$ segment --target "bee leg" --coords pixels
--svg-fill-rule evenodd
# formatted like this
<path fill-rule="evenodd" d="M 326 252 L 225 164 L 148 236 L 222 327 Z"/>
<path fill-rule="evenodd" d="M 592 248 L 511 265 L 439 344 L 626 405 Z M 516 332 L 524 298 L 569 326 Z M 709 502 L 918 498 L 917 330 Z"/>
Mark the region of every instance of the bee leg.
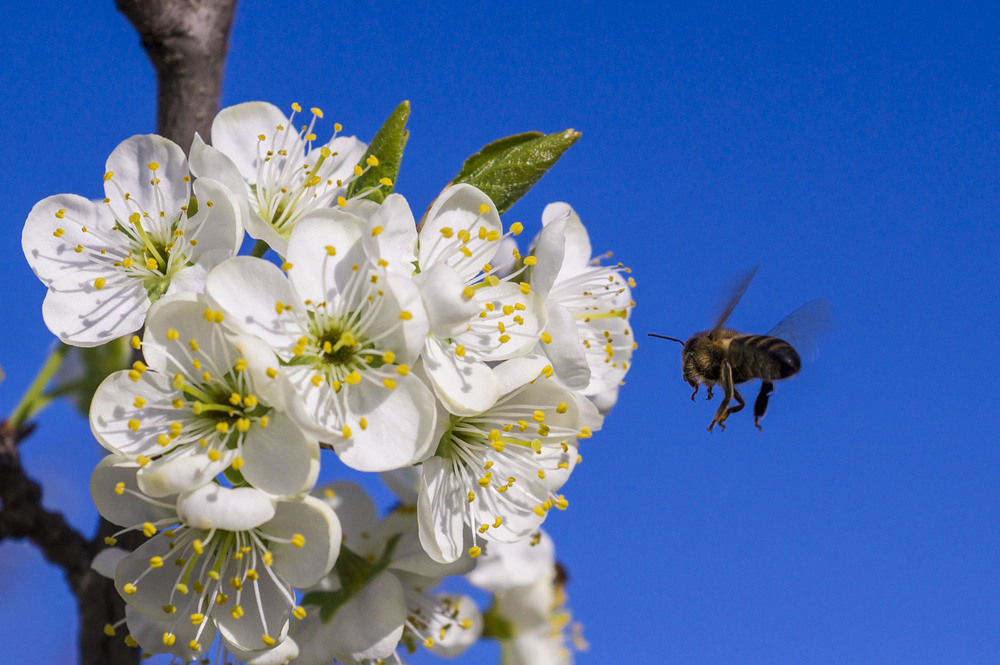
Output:
<path fill-rule="evenodd" d="M 745 402 L 740 393 L 734 387 L 733 393 L 733 397 L 739 402 L 734 406 L 729 408 L 728 411 L 727 416 L 737 412 L 743 409 L 745 405 Z"/>
<path fill-rule="evenodd" d="M 713 386 L 712 384 L 708 384 L 708 386 L 706 400 L 709 401 L 713 398 Z"/>
<path fill-rule="evenodd" d="M 759 421 L 764 415 L 767 409 L 769 397 L 773 392 L 773 383 L 768 381 L 762 381 L 761 388 L 755 400 L 754 409 L 754 423 L 758 430 L 762 430 Z"/>
<path fill-rule="evenodd" d="M 708 429 L 711 432 L 715 424 L 719 425 L 721 430 L 725 430 L 724 422 L 730 413 L 728 406 L 734 396 L 735 390 L 732 378 L 732 370 L 730 364 L 727 362 L 723 364 L 721 375 L 721 383 L 725 391 L 725 395 L 720 403 L 713 420 Z M 743 401 L 742 397 L 738 397 L 738 401 L 742 403 Z M 743 408 L 741 403 L 739 408 Z"/>
<path fill-rule="evenodd" d="M 697 380 L 687 382 L 692 386 L 693 390 L 691 397 L 691 401 L 695 401 L 695 397 L 699 391 L 700 385 Z"/>

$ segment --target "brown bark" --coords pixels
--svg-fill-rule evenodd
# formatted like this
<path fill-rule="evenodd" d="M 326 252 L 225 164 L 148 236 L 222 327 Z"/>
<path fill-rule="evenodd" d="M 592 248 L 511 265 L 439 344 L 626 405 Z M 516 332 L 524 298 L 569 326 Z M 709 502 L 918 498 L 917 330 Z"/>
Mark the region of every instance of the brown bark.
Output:
<path fill-rule="evenodd" d="M 236 0 L 115 0 L 118 8 L 131 22 L 141 37 L 141 42 L 157 72 L 158 84 L 158 108 L 157 133 L 174 141 L 187 152 L 196 131 L 209 143 L 211 123 L 219 107 L 223 71 Z"/>

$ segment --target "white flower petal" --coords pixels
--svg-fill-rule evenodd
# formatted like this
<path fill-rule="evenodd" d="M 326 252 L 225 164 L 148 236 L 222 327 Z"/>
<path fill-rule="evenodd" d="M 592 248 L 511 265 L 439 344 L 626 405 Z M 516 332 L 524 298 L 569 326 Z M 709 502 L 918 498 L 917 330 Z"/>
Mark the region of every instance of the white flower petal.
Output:
<path fill-rule="evenodd" d="M 66 274 L 89 266 L 92 262 L 87 253 L 75 251 L 78 246 L 89 247 L 94 241 L 94 233 L 109 233 L 115 222 L 104 204 L 96 204 L 85 198 L 70 194 L 62 194 L 43 199 L 34 206 L 28 216 L 22 232 L 22 247 L 29 265 L 42 282 L 47 285 Z M 83 232 L 85 226 L 89 231 Z"/>
<path fill-rule="evenodd" d="M 126 619 L 129 633 L 144 651 L 151 653 L 169 653 L 184 662 L 193 662 L 205 656 L 205 650 L 209 648 L 215 640 L 217 632 L 213 622 L 204 622 L 200 625 L 191 624 L 187 613 L 176 613 L 170 616 L 163 616 L 163 621 L 148 617 L 127 605 L 126 610 Z M 175 637 L 171 647 L 164 646 L 164 635 L 168 633 Z M 190 649 L 189 644 L 195 639 L 201 648 L 197 650 Z"/>
<path fill-rule="evenodd" d="M 386 485 L 396 496 L 403 505 L 410 506 L 416 506 L 422 472 L 419 466 L 411 466 L 380 473 L 380 477 Z M 441 414 L 438 416 L 440 428 Z"/>
<path fill-rule="evenodd" d="M 212 302 L 226 313 L 227 324 L 242 332 L 258 337 L 269 344 L 282 357 L 290 357 L 295 340 L 304 333 L 290 311 L 280 315 L 276 312 L 276 303 L 291 304 L 296 300 L 289 282 L 278 267 L 264 260 L 252 257 L 236 257 L 218 266 L 210 273 L 206 282 L 206 292 Z"/>
<path fill-rule="evenodd" d="M 95 393 L 91 404 L 90 423 L 94 436 L 108 450 L 134 459 L 141 454 L 149 456 L 158 455 L 170 450 L 170 446 L 164 447 L 158 445 L 157 439 L 160 434 L 168 431 L 170 423 L 176 420 L 177 413 L 168 402 L 181 394 L 175 391 L 166 376 L 152 371 L 145 372 L 134 382 L 129 376 L 131 371 L 122 370 L 109 375 L 100 385 Z M 140 408 L 136 406 L 137 400 L 145 404 Z"/>
<path fill-rule="evenodd" d="M 413 375 L 399 378 L 394 390 L 388 390 L 380 386 L 362 384 L 352 389 L 348 399 L 350 411 L 356 415 L 365 415 L 367 423 L 366 429 L 353 428 L 350 439 L 339 438 L 331 443 L 342 462 L 355 469 L 363 471 L 385 471 L 410 465 L 419 461 L 432 451 L 437 412 L 432 392 Z"/>
<path fill-rule="evenodd" d="M 105 183 L 105 193 L 111 207 L 119 219 L 126 221 L 139 205 L 142 211 L 155 216 L 164 211 L 167 218 L 174 218 L 182 205 L 187 205 L 189 184 L 185 179 L 189 176 L 187 160 L 181 148 L 171 141 L 159 135 L 136 135 L 124 141 L 116 147 L 107 160 L 106 171 L 114 174 Z M 122 197 L 122 191 L 130 196 L 128 202 Z M 155 172 L 149 166 L 154 164 L 158 166 Z"/>
<path fill-rule="evenodd" d="M 196 489 L 210 482 L 231 464 L 236 455 L 236 450 L 225 450 L 218 461 L 212 461 L 204 451 L 195 446 L 187 446 L 168 455 L 152 461 L 138 471 L 137 477 L 138 485 L 143 493 L 152 497 L 162 497 Z"/>
<path fill-rule="evenodd" d="M 466 330 L 470 320 L 478 314 L 482 306 L 474 299 L 467 298 L 464 293 L 467 284 L 458 273 L 447 264 L 437 264 L 415 276 L 413 280 L 420 290 L 427 313 L 431 333 L 442 338 L 451 337 Z"/>
<path fill-rule="evenodd" d="M 342 659 L 346 656 L 357 660 L 386 658 L 395 651 L 401 637 L 407 612 L 403 588 L 393 574 L 386 571 L 374 578 L 355 596 L 342 605 L 327 624 L 328 638 L 334 647 L 334 655 Z"/>
<path fill-rule="evenodd" d="M 341 524 L 344 543 L 358 554 L 368 554 L 357 549 L 362 539 L 362 535 L 371 531 L 377 520 L 377 511 L 373 501 L 361 486 L 349 481 L 338 481 L 326 485 L 316 491 L 315 495 L 327 504 L 336 512 Z"/>
<path fill-rule="evenodd" d="M 422 464 L 423 473 L 417 507 L 420 542 L 430 557 L 441 563 L 450 563 L 460 558 L 464 551 L 465 527 L 463 516 L 466 509 L 466 489 L 458 478 L 451 472 L 450 461 L 437 457 L 431 457 Z"/>
<path fill-rule="evenodd" d="M 522 356 L 535 346 L 547 322 L 547 316 L 543 300 L 533 293 L 523 294 L 518 283 L 502 282 L 494 286 L 477 288 L 474 298 L 478 310 L 488 312 L 485 318 L 476 317 L 469 320 L 469 331 L 454 335 L 454 340 L 463 345 L 480 360 L 497 361 Z"/>
<path fill-rule="evenodd" d="M 180 495 L 177 502 L 177 512 L 183 522 L 193 528 L 210 529 L 220 529 L 228 531 L 243 531 L 255 528 L 271 519 L 275 513 L 275 508 L 270 498 L 264 493 L 251 487 L 227 488 L 214 484 L 210 484 Z"/>
<path fill-rule="evenodd" d="M 230 256 L 234 255 L 239 249 L 244 236 L 244 230 L 241 221 L 240 205 L 234 193 L 220 182 L 207 178 L 198 178 L 193 185 L 194 195 L 198 203 L 197 213 L 183 222 L 185 239 L 198 242 L 191 250 L 191 260 L 200 261 L 200 257 L 207 252 L 220 249 L 228 251 Z"/>
<path fill-rule="evenodd" d="M 172 508 L 155 505 L 140 498 L 136 477 L 138 465 L 116 455 L 109 455 L 102 459 L 92 474 L 90 482 L 91 497 L 99 513 L 106 519 L 116 525 L 129 527 L 149 522 L 156 522 L 174 515 Z M 117 492 L 120 482 L 122 493 Z"/>
<path fill-rule="evenodd" d="M 294 605 L 293 589 L 261 564 L 258 571 L 259 577 L 256 581 L 244 581 L 238 602 L 245 612 L 238 619 L 233 617 L 228 608 L 212 612 L 212 617 L 215 621 L 223 638 L 241 650 L 256 651 L 265 649 L 269 646 L 264 639 L 265 635 L 280 643 L 287 634 L 290 613 Z M 225 580 L 241 576 L 243 563 L 232 560 L 220 573 L 221 579 Z"/>
<path fill-rule="evenodd" d="M 448 599 L 447 607 L 449 611 L 447 616 L 436 616 L 436 620 L 428 628 L 427 632 L 435 637 L 435 643 L 430 649 L 433 653 L 446 658 L 455 658 L 463 653 L 479 640 L 483 629 L 483 618 L 474 600 L 468 596 L 460 595 L 451 595 L 443 597 Z"/>
<path fill-rule="evenodd" d="M 290 637 L 286 638 L 273 647 L 257 651 L 248 651 L 231 644 L 227 643 L 227 649 L 239 662 L 248 665 L 284 665 L 295 660 L 299 654 L 298 644 Z"/>
<path fill-rule="evenodd" d="M 366 268 L 368 263 L 361 240 L 365 222 L 360 218 L 337 209 L 315 211 L 297 223 L 289 239 L 287 257 L 293 267 L 289 271 L 289 278 L 299 298 L 304 301 L 340 303 L 344 298 L 349 283 L 354 279 L 357 267 Z"/>
<path fill-rule="evenodd" d="M 562 231 L 565 241 L 565 250 L 562 265 L 566 269 L 576 272 L 588 266 L 593 255 L 588 233 L 573 208 L 564 202 L 550 203 L 544 210 L 542 217 L 543 229 L 550 225 L 563 224 Z"/>
<path fill-rule="evenodd" d="M 103 577 L 110 579 L 114 579 L 115 570 L 118 564 L 123 559 L 131 553 L 130 551 L 119 547 L 108 547 L 98 552 L 95 556 L 91 563 L 91 568 Z"/>
<path fill-rule="evenodd" d="M 512 543 L 499 543 L 491 544 L 484 554 L 478 558 L 476 568 L 466 575 L 472 584 L 494 593 L 518 587 L 523 587 L 550 580 L 555 560 L 555 548 L 552 540 L 545 531 L 540 531 L 538 540 L 532 538 Z"/>
<path fill-rule="evenodd" d="M 307 496 L 300 500 L 279 502 L 273 519 L 261 527 L 261 531 L 273 539 L 270 548 L 274 556 L 273 570 L 291 585 L 300 588 L 312 586 L 331 570 L 338 557 L 342 538 L 340 521 L 333 509 L 324 502 L 314 497 Z M 303 547 L 277 541 L 291 539 L 294 534 L 302 535 L 306 541 Z"/>
<path fill-rule="evenodd" d="M 405 198 L 396 193 L 391 193 L 367 219 L 366 228 L 363 240 L 366 252 L 375 259 L 382 259 L 388 262 L 391 268 L 406 276 L 413 275 L 418 235 L 413 214 Z"/>
<path fill-rule="evenodd" d="M 172 539 L 161 531 L 142 544 L 119 563 L 115 571 L 115 588 L 130 607 L 148 617 L 160 621 L 176 618 L 177 614 L 169 615 L 162 608 L 173 600 L 178 605 L 189 605 L 195 594 L 185 596 L 174 592 L 180 570 L 174 565 L 171 550 Z M 150 565 L 151 560 L 157 557 L 163 559 L 163 565 L 156 567 Z M 126 584 L 135 585 L 131 593 L 125 592 Z"/>
<path fill-rule="evenodd" d="M 569 309 L 549 302 L 548 313 L 548 323 L 546 330 L 552 338 L 550 343 L 541 345 L 551 362 L 556 375 L 569 387 L 577 390 L 585 388 L 591 381 L 591 368 L 580 339 L 576 320 Z"/>
<path fill-rule="evenodd" d="M 258 156 L 267 150 L 277 148 L 287 150 L 289 155 L 301 155 L 301 144 L 296 131 L 290 124 L 286 116 L 279 108 L 267 102 L 246 102 L 222 109 L 215 118 L 212 125 L 212 142 L 215 147 L 231 159 L 239 170 L 243 178 L 249 183 L 257 183 Z M 262 142 L 257 138 L 261 135 L 267 136 L 266 141 Z M 282 132 L 275 131 L 279 125 L 285 128 Z M 272 146 L 272 137 L 276 135 Z"/>
<path fill-rule="evenodd" d="M 316 441 L 303 435 L 288 416 L 283 413 L 275 413 L 266 428 L 254 427 L 248 432 L 244 444 L 243 456 L 245 463 L 241 471 L 245 479 L 253 486 L 276 497 L 292 496 L 312 487 L 319 473 L 319 447 Z"/>
<path fill-rule="evenodd" d="M 150 304 L 145 288 L 135 280 L 112 276 L 106 269 L 90 266 L 71 273 L 65 274 L 52 283 L 43 303 L 42 315 L 47 327 L 63 342 L 74 346 L 91 347 L 100 345 L 137 330 L 142 324 Z M 101 289 L 96 289 L 95 280 L 101 277 L 107 278 L 109 282 Z"/>
<path fill-rule="evenodd" d="M 488 365 L 467 355 L 459 357 L 454 351 L 456 344 L 445 344 L 434 337 L 428 336 L 425 343 L 423 358 L 423 366 L 432 384 L 435 393 L 450 412 L 459 415 L 471 415 L 483 412 L 495 403 L 500 394 L 500 383 Z"/>
<path fill-rule="evenodd" d="M 499 235 L 502 231 L 502 225 L 496 208 L 491 199 L 483 192 L 468 184 L 457 184 L 446 188 L 438 197 L 429 210 L 420 232 L 420 243 L 418 258 L 421 269 L 425 270 L 437 263 L 446 263 L 456 269 L 465 281 L 471 281 L 481 270 L 484 264 L 490 263 L 500 246 Z M 471 232 L 469 240 L 463 243 L 455 237 L 448 239 L 441 234 L 444 229 L 451 229 L 456 233 L 463 230 Z M 479 228 L 484 228 L 486 234 L 493 232 L 498 236 L 494 241 L 479 237 Z M 460 245 L 469 249 L 469 257 L 457 250 Z M 479 213 L 481 205 L 489 209 L 486 213 Z"/>

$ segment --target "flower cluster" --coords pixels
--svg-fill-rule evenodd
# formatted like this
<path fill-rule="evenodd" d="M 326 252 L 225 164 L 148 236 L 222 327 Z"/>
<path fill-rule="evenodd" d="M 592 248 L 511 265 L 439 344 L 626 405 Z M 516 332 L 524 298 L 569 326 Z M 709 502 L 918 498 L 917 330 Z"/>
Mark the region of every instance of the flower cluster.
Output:
<path fill-rule="evenodd" d="M 108 454 L 92 474 L 92 498 L 105 519 L 149 538 L 132 553 L 111 547 L 94 564 L 114 580 L 127 605 L 128 638 L 149 653 L 168 652 L 181 661 L 197 660 L 215 643 L 244 662 L 380 662 L 419 645 L 451 657 L 483 636 L 485 618 L 470 598 L 433 591 L 445 577 L 464 574 L 497 596 L 486 623 L 505 626 L 501 640 L 509 662 L 567 662 L 530 653 L 564 653 L 560 607 L 551 542 L 539 530 L 549 513 L 569 506 L 561 490 L 578 462 L 580 442 L 599 430 L 632 359 L 631 281 L 626 269 L 593 261 L 587 232 L 570 205 L 555 202 L 544 209 L 541 232 L 522 256 L 515 239 L 524 227 L 504 224 L 493 200 L 473 184 L 452 184 L 437 197 L 419 224 L 388 176 L 355 192 L 351 185 L 380 163 L 363 141 L 337 135 L 320 146 L 314 133 L 321 110 L 296 129 L 297 104 L 288 116 L 269 103 L 250 102 L 222 110 L 212 124 L 213 146 L 196 137 L 188 159 L 178 146 L 159 136 L 135 136 L 118 146 L 107 161 L 103 202 L 63 194 L 43 200 L 33 208 L 22 233 L 25 256 L 48 290 L 42 310 L 47 327 L 66 344 L 94 348 L 126 335 L 135 353 L 132 367 L 108 375 L 93 394 L 89 423 Z M 332 450 L 342 463 L 359 471 L 380 472 L 400 492 L 401 506 L 382 520 L 360 487 L 338 482 L 315 491 L 322 449 Z M 237 256 L 245 232 L 258 242 L 251 255 Z M 542 572 L 516 584 L 523 568 Z"/>

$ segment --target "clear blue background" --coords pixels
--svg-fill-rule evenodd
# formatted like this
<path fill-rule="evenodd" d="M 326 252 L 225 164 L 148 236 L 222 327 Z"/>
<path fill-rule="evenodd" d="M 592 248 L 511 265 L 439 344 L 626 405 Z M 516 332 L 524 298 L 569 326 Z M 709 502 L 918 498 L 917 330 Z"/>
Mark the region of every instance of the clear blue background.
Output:
<path fill-rule="evenodd" d="M 592 647 L 579 663 L 996 663 L 1000 657 L 1000 449 L 996 434 L 1000 277 L 997 9 L 982 4 L 842 3 L 823 8 L 795 4 L 497 3 L 436 2 L 418 10 L 390 3 L 244 1 L 238 7 L 222 103 L 256 100 L 320 106 L 347 131 L 368 139 L 399 100 L 412 100 L 411 136 L 397 188 L 422 210 L 471 153 L 492 139 L 523 131 L 577 128 L 584 137 L 506 217 L 536 231 L 544 204 L 565 199 L 582 215 L 597 251 L 612 250 L 636 277 L 634 326 L 640 344 L 619 403 L 566 488 L 571 508 L 546 522 L 571 576 L 569 595 Z M 0 43 L 2 322 L 0 411 L 11 410 L 51 344 L 39 312 L 44 292 L 19 250 L 22 222 L 37 199 L 63 192 L 99 196 L 105 158 L 120 140 L 155 129 L 155 78 L 132 29 L 107 2 L 35 2 L 7 14 Z M 690 402 L 675 344 L 644 337 L 649 330 L 681 337 L 709 325 L 734 276 L 757 262 L 761 269 L 730 322 L 741 329 L 762 333 L 803 301 L 829 297 L 837 320 L 815 361 L 778 389 L 760 434 L 747 411 L 733 416 L 726 432 L 705 432 L 717 402 Z M 74 661 L 76 607 L 59 574 L 26 544 L 0 544 L 0 650 L 6 663 Z M 23 447 L 26 466 L 45 486 L 45 503 L 90 533 L 97 518 L 85 488 L 99 452 L 83 419 L 57 405 Z M 464 662 L 496 662 L 496 650 L 486 646 Z"/>

